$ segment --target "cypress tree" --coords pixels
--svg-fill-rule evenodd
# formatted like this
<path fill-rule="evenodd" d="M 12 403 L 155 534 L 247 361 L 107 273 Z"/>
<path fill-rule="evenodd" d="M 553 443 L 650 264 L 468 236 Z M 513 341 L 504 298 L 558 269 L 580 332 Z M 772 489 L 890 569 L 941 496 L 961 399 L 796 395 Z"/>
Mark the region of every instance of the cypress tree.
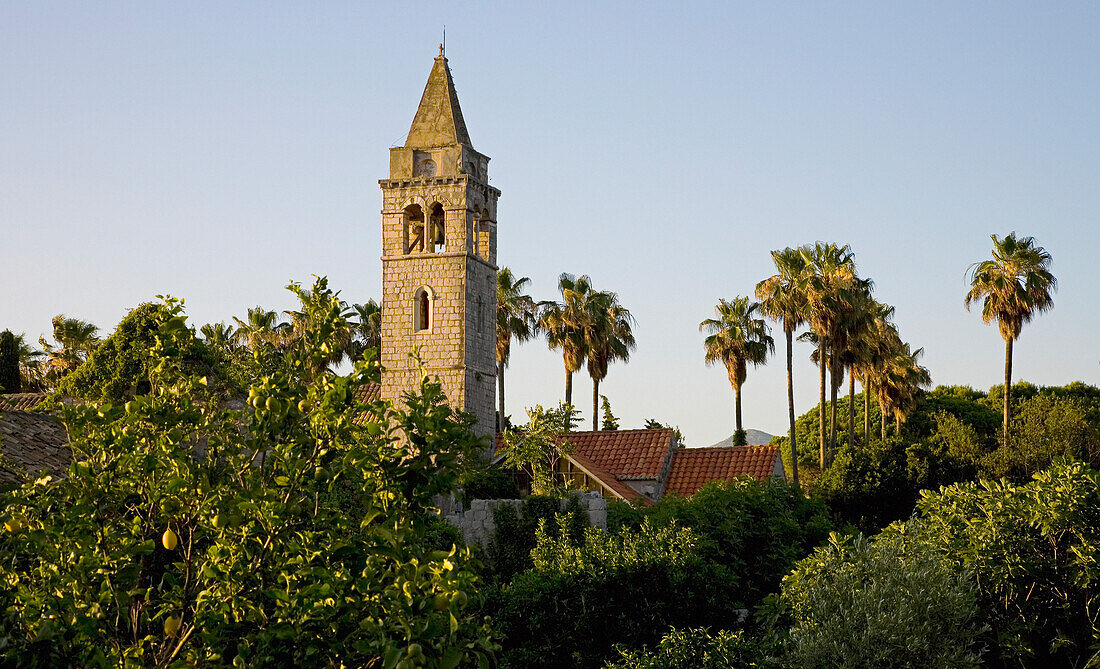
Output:
<path fill-rule="evenodd" d="M 5 330 L 0 335 L 0 389 L 6 393 L 19 393 L 21 389 L 21 382 L 19 370 L 18 348 L 15 337 L 10 330 Z"/>

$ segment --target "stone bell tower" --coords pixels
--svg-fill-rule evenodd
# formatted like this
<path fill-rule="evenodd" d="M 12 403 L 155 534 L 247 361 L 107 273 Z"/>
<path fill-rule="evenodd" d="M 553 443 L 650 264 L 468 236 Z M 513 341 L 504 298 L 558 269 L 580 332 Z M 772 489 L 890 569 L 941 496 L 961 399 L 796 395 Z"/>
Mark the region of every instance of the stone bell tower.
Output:
<path fill-rule="evenodd" d="M 404 146 L 390 149 L 389 178 L 378 181 L 383 193 L 382 228 L 383 305 L 382 314 L 382 398 L 397 402 L 419 384 L 419 371 L 411 355 L 417 347 L 428 374 L 439 378 L 451 406 L 476 415 L 478 435 L 491 435 L 495 432 L 496 254 L 497 249 L 496 206 L 500 191 L 488 185 L 487 168 L 489 158 L 474 150 L 465 125 L 447 61 L 441 49 L 430 74 Z"/>

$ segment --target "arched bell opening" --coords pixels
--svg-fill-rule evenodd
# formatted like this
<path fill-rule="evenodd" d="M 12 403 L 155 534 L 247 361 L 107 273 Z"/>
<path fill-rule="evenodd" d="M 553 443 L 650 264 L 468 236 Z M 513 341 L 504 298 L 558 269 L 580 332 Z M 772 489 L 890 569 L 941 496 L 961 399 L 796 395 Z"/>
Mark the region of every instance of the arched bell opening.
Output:
<path fill-rule="evenodd" d="M 419 205 L 413 204 L 405 208 L 403 216 L 403 245 L 405 254 L 424 252 L 425 236 L 425 221 L 423 211 Z"/>
<path fill-rule="evenodd" d="M 446 252 L 445 212 L 441 204 L 436 203 L 431 210 L 429 225 L 430 233 L 430 248 L 433 253 L 441 253 Z"/>

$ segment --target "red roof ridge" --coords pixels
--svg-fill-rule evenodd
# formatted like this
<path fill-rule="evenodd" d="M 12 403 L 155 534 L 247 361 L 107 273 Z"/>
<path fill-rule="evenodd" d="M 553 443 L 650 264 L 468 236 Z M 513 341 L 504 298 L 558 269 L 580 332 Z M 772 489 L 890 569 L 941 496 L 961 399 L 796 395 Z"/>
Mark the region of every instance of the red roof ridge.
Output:
<path fill-rule="evenodd" d="M 744 449 L 757 450 L 778 450 L 781 445 L 765 444 L 759 445 L 728 445 L 718 446 L 696 447 L 686 447 L 682 446 L 677 448 L 677 452 L 686 450 L 694 452 L 707 451 L 728 451 Z"/>

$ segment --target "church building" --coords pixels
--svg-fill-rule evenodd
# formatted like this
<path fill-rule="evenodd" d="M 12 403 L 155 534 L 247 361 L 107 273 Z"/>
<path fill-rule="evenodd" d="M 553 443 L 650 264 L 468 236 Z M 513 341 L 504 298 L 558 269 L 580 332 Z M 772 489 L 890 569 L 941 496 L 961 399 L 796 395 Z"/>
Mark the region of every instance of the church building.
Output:
<path fill-rule="evenodd" d="M 441 48 L 430 74 L 404 146 L 390 149 L 389 178 L 378 181 L 383 193 L 382 234 L 383 307 L 382 312 L 382 398 L 399 404 L 404 394 L 418 388 L 421 363 L 429 376 L 439 378 L 451 406 L 477 416 L 476 434 L 491 437 L 495 432 L 495 391 L 497 200 L 501 192 L 488 184 L 488 157 L 474 150 L 461 111 L 448 63 Z M 411 355 L 417 350 L 420 363 Z"/>

